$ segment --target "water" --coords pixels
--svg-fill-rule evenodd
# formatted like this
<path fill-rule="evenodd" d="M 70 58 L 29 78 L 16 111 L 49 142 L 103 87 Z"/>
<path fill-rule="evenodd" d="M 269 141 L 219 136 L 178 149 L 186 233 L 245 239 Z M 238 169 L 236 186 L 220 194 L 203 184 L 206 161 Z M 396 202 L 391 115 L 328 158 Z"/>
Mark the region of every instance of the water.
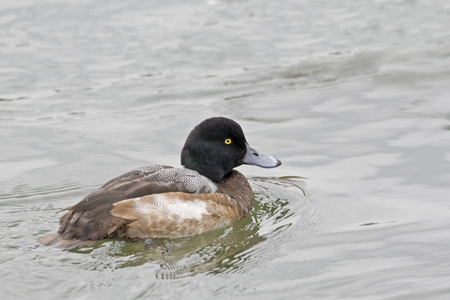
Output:
<path fill-rule="evenodd" d="M 316 299 L 447 299 L 449 295 L 450 208 L 449 204 L 450 160 L 450 4 L 446 1 L 205 1 L 39 1 L 0 2 L 0 157 L 0 278 L 2 299 L 89 299 L 94 298 L 159 299 L 229 298 L 268 299 L 297 298 Z M 139 165 L 155 163 L 179 165 L 179 152 L 190 129 L 204 118 L 220 114 L 240 122 L 252 147 L 277 157 L 284 163 L 280 168 L 268 170 L 245 166 L 239 168 L 249 179 L 255 193 L 255 207 L 247 217 L 230 226 L 195 237 L 154 242 L 103 241 L 90 248 L 68 251 L 38 245 L 37 238 L 58 229 L 58 210 L 71 205 L 104 182 Z"/>

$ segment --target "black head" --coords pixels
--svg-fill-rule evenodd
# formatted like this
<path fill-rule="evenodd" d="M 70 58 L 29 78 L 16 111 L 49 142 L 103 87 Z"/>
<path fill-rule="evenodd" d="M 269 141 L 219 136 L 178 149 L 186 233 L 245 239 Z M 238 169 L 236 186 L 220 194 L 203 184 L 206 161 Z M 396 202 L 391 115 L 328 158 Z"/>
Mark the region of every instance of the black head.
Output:
<path fill-rule="evenodd" d="M 268 168 L 275 167 L 281 164 L 280 161 L 272 157 L 261 154 L 249 147 L 243 132 L 239 124 L 230 119 L 222 117 L 215 117 L 203 121 L 192 130 L 186 141 L 181 154 L 181 164 L 190 169 L 195 170 L 201 174 L 216 182 L 221 182 L 232 169 L 244 163 L 257 165 Z"/>
<path fill-rule="evenodd" d="M 233 168 L 243 164 L 242 160 L 246 152 L 246 140 L 241 127 L 233 120 L 222 117 L 215 117 L 203 121 L 192 130 L 186 141 L 181 154 L 181 164 L 190 169 L 194 170 L 216 182 L 221 181 Z"/>

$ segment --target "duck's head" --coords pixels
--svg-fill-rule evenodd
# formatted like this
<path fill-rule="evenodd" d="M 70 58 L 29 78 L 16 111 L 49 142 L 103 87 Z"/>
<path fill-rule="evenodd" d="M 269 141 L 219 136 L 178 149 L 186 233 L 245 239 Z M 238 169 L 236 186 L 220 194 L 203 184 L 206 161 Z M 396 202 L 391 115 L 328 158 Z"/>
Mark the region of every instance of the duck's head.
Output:
<path fill-rule="evenodd" d="M 194 170 L 207 177 L 215 182 L 220 182 L 236 167 L 242 164 L 249 164 L 267 168 L 271 168 L 279 166 L 282 163 L 277 159 L 271 156 L 264 155 L 251 148 L 247 142 L 241 127 L 234 121 L 230 119 L 222 117 L 215 117 L 203 121 L 192 130 L 186 141 L 181 154 L 181 164 L 190 169 Z"/>

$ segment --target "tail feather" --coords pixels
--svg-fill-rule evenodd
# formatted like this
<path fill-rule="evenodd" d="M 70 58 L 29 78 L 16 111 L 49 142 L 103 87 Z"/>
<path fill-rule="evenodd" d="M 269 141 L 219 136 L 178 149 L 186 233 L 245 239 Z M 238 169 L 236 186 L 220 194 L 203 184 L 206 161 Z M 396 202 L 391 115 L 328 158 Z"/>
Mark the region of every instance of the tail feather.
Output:
<path fill-rule="evenodd" d="M 42 245 L 47 246 L 54 246 L 66 249 L 72 249 L 82 247 L 91 246 L 97 241 L 89 240 L 67 239 L 62 238 L 60 234 L 56 233 L 51 233 L 39 238 L 39 241 Z"/>

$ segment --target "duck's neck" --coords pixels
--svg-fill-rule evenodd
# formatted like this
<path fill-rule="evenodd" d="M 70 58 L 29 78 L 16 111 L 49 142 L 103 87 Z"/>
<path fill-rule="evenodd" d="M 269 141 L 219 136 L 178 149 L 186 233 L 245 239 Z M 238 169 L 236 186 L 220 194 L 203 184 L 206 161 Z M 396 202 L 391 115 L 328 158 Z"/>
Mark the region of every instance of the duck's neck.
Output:
<path fill-rule="evenodd" d="M 223 167 L 210 157 L 207 155 L 203 155 L 203 156 L 198 153 L 196 155 L 192 155 L 192 150 L 184 148 L 182 152 L 181 159 L 181 164 L 185 167 L 189 169 L 197 171 L 200 174 L 204 176 L 217 183 L 223 181 L 223 179 L 229 171 L 223 169 Z"/>
<path fill-rule="evenodd" d="M 252 206 L 253 200 L 253 193 L 251 187 L 248 182 L 244 175 L 234 169 L 223 181 L 217 184 L 219 191 L 220 192 L 230 196 L 231 199 L 235 200 L 238 206 L 239 212 L 239 218 L 245 216 Z"/>

